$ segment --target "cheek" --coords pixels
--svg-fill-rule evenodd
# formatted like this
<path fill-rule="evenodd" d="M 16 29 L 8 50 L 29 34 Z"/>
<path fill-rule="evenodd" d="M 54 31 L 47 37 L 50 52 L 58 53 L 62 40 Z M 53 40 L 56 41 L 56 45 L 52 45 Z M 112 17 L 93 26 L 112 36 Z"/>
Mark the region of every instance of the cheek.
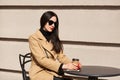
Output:
<path fill-rule="evenodd" d="M 47 24 L 43 27 L 46 29 L 50 26 Z"/>
<path fill-rule="evenodd" d="M 46 25 L 45 24 L 44 29 L 45 31 L 49 31 L 50 30 L 50 26 Z"/>

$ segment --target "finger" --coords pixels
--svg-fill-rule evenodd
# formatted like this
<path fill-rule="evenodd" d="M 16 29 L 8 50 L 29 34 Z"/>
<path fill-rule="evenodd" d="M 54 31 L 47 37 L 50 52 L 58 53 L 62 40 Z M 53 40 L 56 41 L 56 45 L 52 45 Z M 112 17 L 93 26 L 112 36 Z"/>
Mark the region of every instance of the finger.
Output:
<path fill-rule="evenodd" d="M 75 64 L 73 63 L 74 66 L 78 67 L 78 64 Z"/>
<path fill-rule="evenodd" d="M 74 66 L 74 69 L 77 70 L 78 68 L 78 66 Z"/>

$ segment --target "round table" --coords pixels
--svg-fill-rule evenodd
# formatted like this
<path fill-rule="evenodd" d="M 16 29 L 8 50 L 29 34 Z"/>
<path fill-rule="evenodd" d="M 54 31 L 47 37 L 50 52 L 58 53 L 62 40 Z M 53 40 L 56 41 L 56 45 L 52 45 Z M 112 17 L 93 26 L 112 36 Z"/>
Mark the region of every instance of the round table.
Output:
<path fill-rule="evenodd" d="M 107 77 L 120 76 L 120 69 L 112 67 L 100 66 L 83 66 L 80 71 L 79 71 L 65 70 L 64 72 L 68 74 L 80 76 L 88 77 L 88 80 L 98 80 L 98 77 Z"/>

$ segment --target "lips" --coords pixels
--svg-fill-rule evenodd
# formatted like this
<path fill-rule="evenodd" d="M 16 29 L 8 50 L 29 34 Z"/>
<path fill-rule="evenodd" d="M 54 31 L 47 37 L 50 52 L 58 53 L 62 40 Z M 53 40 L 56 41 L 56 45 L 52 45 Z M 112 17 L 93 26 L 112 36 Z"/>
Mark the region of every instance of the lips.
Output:
<path fill-rule="evenodd" d="M 51 26 L 50 29 L 53 30 L 54 28 L 55 27 Z"/>

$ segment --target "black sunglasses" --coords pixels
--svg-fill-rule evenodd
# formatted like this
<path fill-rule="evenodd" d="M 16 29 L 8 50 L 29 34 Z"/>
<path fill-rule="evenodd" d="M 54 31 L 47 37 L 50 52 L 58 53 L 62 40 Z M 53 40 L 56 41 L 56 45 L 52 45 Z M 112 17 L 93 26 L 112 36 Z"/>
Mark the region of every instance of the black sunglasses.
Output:
<path fill-rule="evenodd" d="M 49 20 L 48 23 L 49 25 L 53 25 L 52 24 L 56 25 L 56 22 L 55 22 L 51 20 Z"/>

